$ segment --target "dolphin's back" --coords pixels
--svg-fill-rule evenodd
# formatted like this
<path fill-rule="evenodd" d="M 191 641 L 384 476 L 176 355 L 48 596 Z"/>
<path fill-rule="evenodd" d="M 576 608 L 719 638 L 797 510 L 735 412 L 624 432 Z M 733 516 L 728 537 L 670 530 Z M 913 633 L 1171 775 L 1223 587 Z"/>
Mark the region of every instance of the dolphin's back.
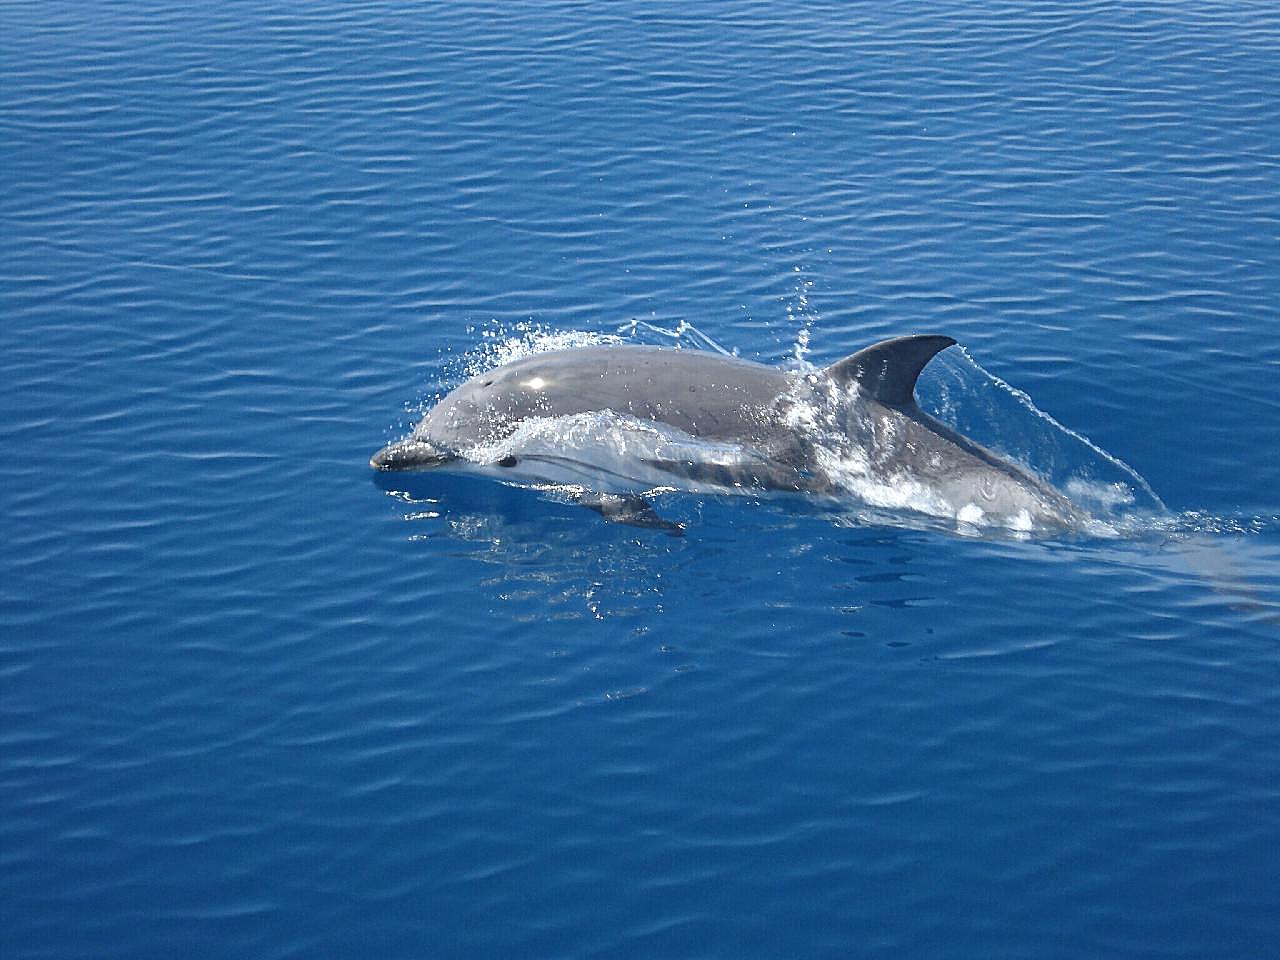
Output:
<path fill-rule="evenodd" d="M 794 387 L 794 375 L 764 365 L 700 351 L 638 346 L 601 346 L 535 354 L 478 375 L 444 398 L 421 425 L 435 441 L 475 440 L 477 418 L 487 421 L 492 435 L 500 435 L 505 426 L 530 417 L 556 417 L 605 410 L 669 426 L 697 438 L 760 443 L 770 440 L 770 414 L 776 411 L 780 399 Z"/>

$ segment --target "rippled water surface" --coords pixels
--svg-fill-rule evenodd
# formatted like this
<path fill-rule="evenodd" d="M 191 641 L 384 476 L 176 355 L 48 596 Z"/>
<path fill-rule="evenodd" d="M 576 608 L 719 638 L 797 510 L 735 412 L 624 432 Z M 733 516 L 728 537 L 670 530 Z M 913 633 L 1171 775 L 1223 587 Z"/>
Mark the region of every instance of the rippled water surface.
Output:
<path fill-rule="evenodd" d="M 898 3 L 19 3 L 0 0 L 0 954 L 4 957 L 1266 957 L 1280 955 L 1280 68 L 1280 14 L 1272 2 Z M 791 500 L 675 494 L 661 504 L 686 535 L 625 527 L 539 492 L 446 473 L 399 486 L 376 480 L 366 462 L 442 391 L 531 338 L 627 335 L 632 320 L 768 363 L 829 363 L 886 335 L 931 331 L 953 335 L 984 369 L 1147 482 L 1169 511 L 1120 536 L 1023 540 L 919 528 Z M 969 426 L 1024 443 L 971 396 Z M 942 367 L 932 400 L 955 401 Z"/>

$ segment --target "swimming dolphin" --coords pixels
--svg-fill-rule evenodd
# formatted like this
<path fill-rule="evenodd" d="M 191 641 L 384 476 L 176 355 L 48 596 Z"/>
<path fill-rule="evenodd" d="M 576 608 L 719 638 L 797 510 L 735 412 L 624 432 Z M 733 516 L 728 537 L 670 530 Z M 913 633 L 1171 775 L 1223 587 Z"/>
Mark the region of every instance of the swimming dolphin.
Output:
<path fill-rule="evenodd" d="M 1023 529 L 1064 528 L 1080 517 L 1077 508 L 1053 487 L 997 454 L 949 429 L 920 409 L 914 398 L 915 383 L 928 361 L 956 341 L 942 335 L 915 335 L 883 340 L 815 373 L 787 370 L 702 351 L 631 345 L 606 345 L 537 353 L 477 375 L 443 397 L 404 439 L 384 447 L 369 460 L 381 471 L 416 470 L 453 464 L 535 481 L 577 483 L 582 502 L 614 520 L 661 526 L 650 506 L 625 486 L 796 492 L 835 496 L 860 493 L 876 506 L 898 506 L 966 522 Z M 606 414 L 605 428 L 648 435 L 648 442 L 624 444 L 621 459 L 607 457 L 608 443 L 583 449 L 561 435 L 511 444 L 528 426 Z M 620 485 L 622 496 L 603 489 Z"/>

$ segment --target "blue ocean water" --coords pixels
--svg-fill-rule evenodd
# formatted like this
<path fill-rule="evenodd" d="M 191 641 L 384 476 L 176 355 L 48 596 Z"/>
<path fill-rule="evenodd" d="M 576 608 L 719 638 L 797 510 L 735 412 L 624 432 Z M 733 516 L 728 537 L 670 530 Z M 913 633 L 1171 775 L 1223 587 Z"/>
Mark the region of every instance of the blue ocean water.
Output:
<path fill-rule="evenodd" d="M 0 957 L 1263 957 L 1280 955 L 1280 326 L 1280 11 L 1271 2 L 897 2 L 183 3 L 0 3 Z M 661 505 L 688 525 L 683 538 L 627 527 L 530 490 L 443 474 L 405 495 L 375 481 L 366 461 L 439 394 L 517 340 L 625 332 L 632 319 L 768 363 L 828 363 L 882 337 L 923 330 L 953 335 L 985 369 L 1147 481 L 1169 512 L 1121 536 L 1017 540 L 831 516 L 796 502 L 683 495 Z"/>

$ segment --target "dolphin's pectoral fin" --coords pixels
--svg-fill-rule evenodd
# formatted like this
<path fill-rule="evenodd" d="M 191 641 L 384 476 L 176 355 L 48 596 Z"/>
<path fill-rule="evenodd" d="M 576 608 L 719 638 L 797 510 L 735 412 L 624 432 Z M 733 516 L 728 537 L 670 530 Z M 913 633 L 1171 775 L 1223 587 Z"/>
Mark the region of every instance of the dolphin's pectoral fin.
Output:
<path fill-rule="evenodd" d="M 825 375 L 838 384 L 856 382 L 861 392 L 887 406 L 908 409 L 914 405 L 914 388 L 921 371 L 937 353 L 956 343 L 952 338 L 941 335 L 910 335 L 886 340 L 863 349 L 826 368 Z"/>
<path fill-rule="evenodd" d="M 642 496 L 607 493 L 584 492 L 575 497 L 575 502 L 598 513 L 606 520 L 638 527 L 660 530 L 672 536 L 683 536 L 685 529 L 684 524 L 664 519 L 656 512 L 651 504 Z"/>

